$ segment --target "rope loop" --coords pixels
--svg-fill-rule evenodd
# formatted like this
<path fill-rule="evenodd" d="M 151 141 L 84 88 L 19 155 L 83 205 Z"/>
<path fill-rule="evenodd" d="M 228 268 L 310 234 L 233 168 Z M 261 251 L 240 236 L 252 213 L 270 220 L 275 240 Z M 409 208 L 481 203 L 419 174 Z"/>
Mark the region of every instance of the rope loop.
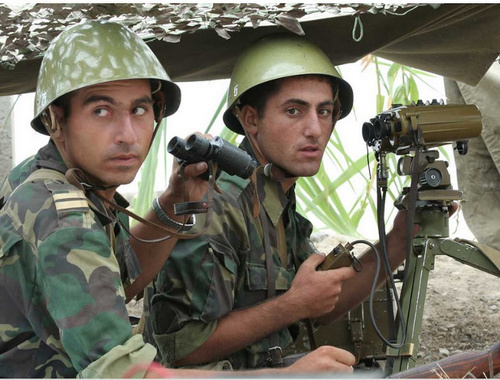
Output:
<path fill-rule="evenodd" d="M 362 40 L 364 32 L 363 29 L 363 25 L 359 15 L 354 17 L 356 18 L 355 19 L 353 28 L 352 33 L 352 37 L 355 42 L 359 42 Z M 359 27 L 359 37 L 356 37 L 356 29 L 358 29 Z"/>

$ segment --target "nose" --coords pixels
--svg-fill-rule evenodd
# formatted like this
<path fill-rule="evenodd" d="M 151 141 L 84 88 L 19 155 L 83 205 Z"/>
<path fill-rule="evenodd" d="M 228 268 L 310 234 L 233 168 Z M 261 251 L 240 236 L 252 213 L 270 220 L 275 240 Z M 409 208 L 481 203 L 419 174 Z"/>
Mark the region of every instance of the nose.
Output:
<path fill-rule="evenodd" d="M 308 137 L 319 138 L 323 132 L 323 126 L 324 122 L 315 111 L 310 111 L 312 112 L 309 112 L 307 117 L 305 121 L 306 121 L 306 126 L 304 130 L 304 132 L 307 138 Z"/>
<path fill-rule="evenodd" d="M 116 140 L 117 144 L 133 144 L 137 142 L 138 138 L 131 115 L 128 113 L 122 116 L 117 125 Z"/>

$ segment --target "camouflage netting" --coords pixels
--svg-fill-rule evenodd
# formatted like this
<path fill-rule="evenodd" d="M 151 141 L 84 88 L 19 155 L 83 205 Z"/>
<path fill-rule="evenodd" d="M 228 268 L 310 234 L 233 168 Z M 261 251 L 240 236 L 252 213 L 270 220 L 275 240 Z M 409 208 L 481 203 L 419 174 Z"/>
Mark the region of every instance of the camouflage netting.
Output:
<path fill-rule="evenodd" d="M 421 6 L 430 6 L 428 4 L 323 4 L 285 3 L 254 4 L 248 3 L 223 4 L 219 3 L 211 4 L 149 4 L 143 3 L 103 4 L 82 3 L 78 4 L 33 4 L 0 4 L 0 66 L 11 70 L 20 61 L 39 57 L 45 50 L 52 39 L 68 26 L 89 19 L 100 19 L 118 22 L 128 26 L 146 41 L 154 39 L 174 43 L 178 43 L 184 33 L 193 33 L 199 29 L 212 29 L 221 37 L 225 39 L 231 38 L 231 34 L 246 26 L 255 28 L 262 24 L 279 25 L 297 34 L 305 34 L 299 22 L 312 17 L 332 17 L 342 15 L 358 16 L 365 13 L 376 14 L 402 14 Z M 355 17 L 352 24 L 355 26 Z"/>
<path fill-rule="evenodd" d="M 142 3 L 104 4 L 0 4 L 0 96 L 34 92 L 43 53 L 51 41 L 63 29 L 73 24 L 92 19 L 110 20 L 126 25 L 147 42 L 173 80 L 177 82 L 215 80 L 229 77 L 236 59 L 244 48 L 265 35 L 284 32 L 302 34 L 321 49 L 337 65 L 355 62 L 369 54 L 469 84 L 476 85 L 500 53 L 500 4 L 491 3 L 393 4 L 319 4 L 315 3 L 225 4 L 146 4 Z"/>

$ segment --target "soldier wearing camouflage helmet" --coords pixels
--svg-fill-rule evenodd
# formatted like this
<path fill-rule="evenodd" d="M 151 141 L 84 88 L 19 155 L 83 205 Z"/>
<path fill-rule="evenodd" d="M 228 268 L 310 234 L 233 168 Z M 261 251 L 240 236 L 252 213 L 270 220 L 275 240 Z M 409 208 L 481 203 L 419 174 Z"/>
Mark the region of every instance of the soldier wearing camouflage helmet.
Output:
<path fill-rule="evenodd" d="M 35 99 L 35 116 L 31 124 L 35 130 L 50 137 L 49 142 L 34 156 L 13 169 L 4 182 L 0 196 L 0 377 L 88 377 L 119 378 L 129 366 L 139 363 L 146 364 L 136 375 L 146 374 L 156 355 L 156 350 L 139 335 L 133 335 L 124 301 L 147 284 L 168 255 L 176 239 L 145 248 L 135 239 L 129 240 L 127 217 L 102 199 L 126 208 L 127 202 L 115 191 L 118 186 L 132 181 L 146 156 L 155 132 L 155 124 L 176 111 L 180 102 L 180 89 L 172 82 L 157 58 L 145 43 L 129 29 L 114 23 L 90 21 L 65 29 L 50 45 L 41 64 Z M 183 200 L 183 188 L 174 175 L 168 188 L 159 199 L 165 214 L 173 215 L 173 204 Z M 195 177 L 206 169 L 206 163 L 185 170 L 185 177 Z M 159 232 L 140 226 L 134 233 L 144 237 L 155 237 Z M 201 180 L 193 180 L 192 190 L 203 194 L 206 187 Z M 78 173 L 79 182 L 69 181 L 67 173 Z M 149 213 L 147 219 L 160 223 L 154 212 Z"/>
<path fill-rule="evenodd" d="M 301 36 L 276 34 L 260 39 L 241 54 L 234 67 L 229 88 L 228 106 L 223 119 L 230 129 L 246 136 L 240 146 L 260 163 L 254 178 L 246 180 L 222 173 L 217 183 L 222 192 L 214 198 L 214 218 L 208 232 L 198 238 L 178 243 L 157 278 L 149 301 L 149 339 L 158 345 L 164 364 L 180 366 L 200 365 L 215 368 L 256 368 L 281 365 L 281 354 L 289 348 L 297 336 L 296 323 L 306 318 L 326 322 L 345 313 L 368 296 L 375 270 L 375 258 L 367 254 L 360 259 L 364 269 L 357 274 L 352 267 L 326 271 L 315 271 L 325 257 L 319 254 L 310 239 L 312 224 L 295 210 L 295 182 L 299 177 L 316 175 L 335 123 L 349 114 L 353 103 L 352 88 L 339 75 L 329 58 L 316 46 Z M 356 359 L 349 352 L 332 347 L 321 347 L 311 353 L 327 350 L 330 371 L 350 372 Z M 389 236 L 392 266 L 396 267 L 403 259 L 404 227 Z M 307 360 L 310 354 L 299 360 Z"/>

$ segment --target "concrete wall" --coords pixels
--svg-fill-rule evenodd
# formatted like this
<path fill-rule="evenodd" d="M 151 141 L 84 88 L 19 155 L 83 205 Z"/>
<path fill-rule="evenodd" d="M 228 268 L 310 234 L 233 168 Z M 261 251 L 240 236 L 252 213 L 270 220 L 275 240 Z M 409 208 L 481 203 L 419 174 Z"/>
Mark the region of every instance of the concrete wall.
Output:
<path fill-rule="evenodd" d="M 13 165 L 13 152 L 12 129 L 12 118 L 6 119 L 9 115 L 12 106 L 11 97 L 7 96 L 0 97 L 0 184 L 1 184 Z"/>

